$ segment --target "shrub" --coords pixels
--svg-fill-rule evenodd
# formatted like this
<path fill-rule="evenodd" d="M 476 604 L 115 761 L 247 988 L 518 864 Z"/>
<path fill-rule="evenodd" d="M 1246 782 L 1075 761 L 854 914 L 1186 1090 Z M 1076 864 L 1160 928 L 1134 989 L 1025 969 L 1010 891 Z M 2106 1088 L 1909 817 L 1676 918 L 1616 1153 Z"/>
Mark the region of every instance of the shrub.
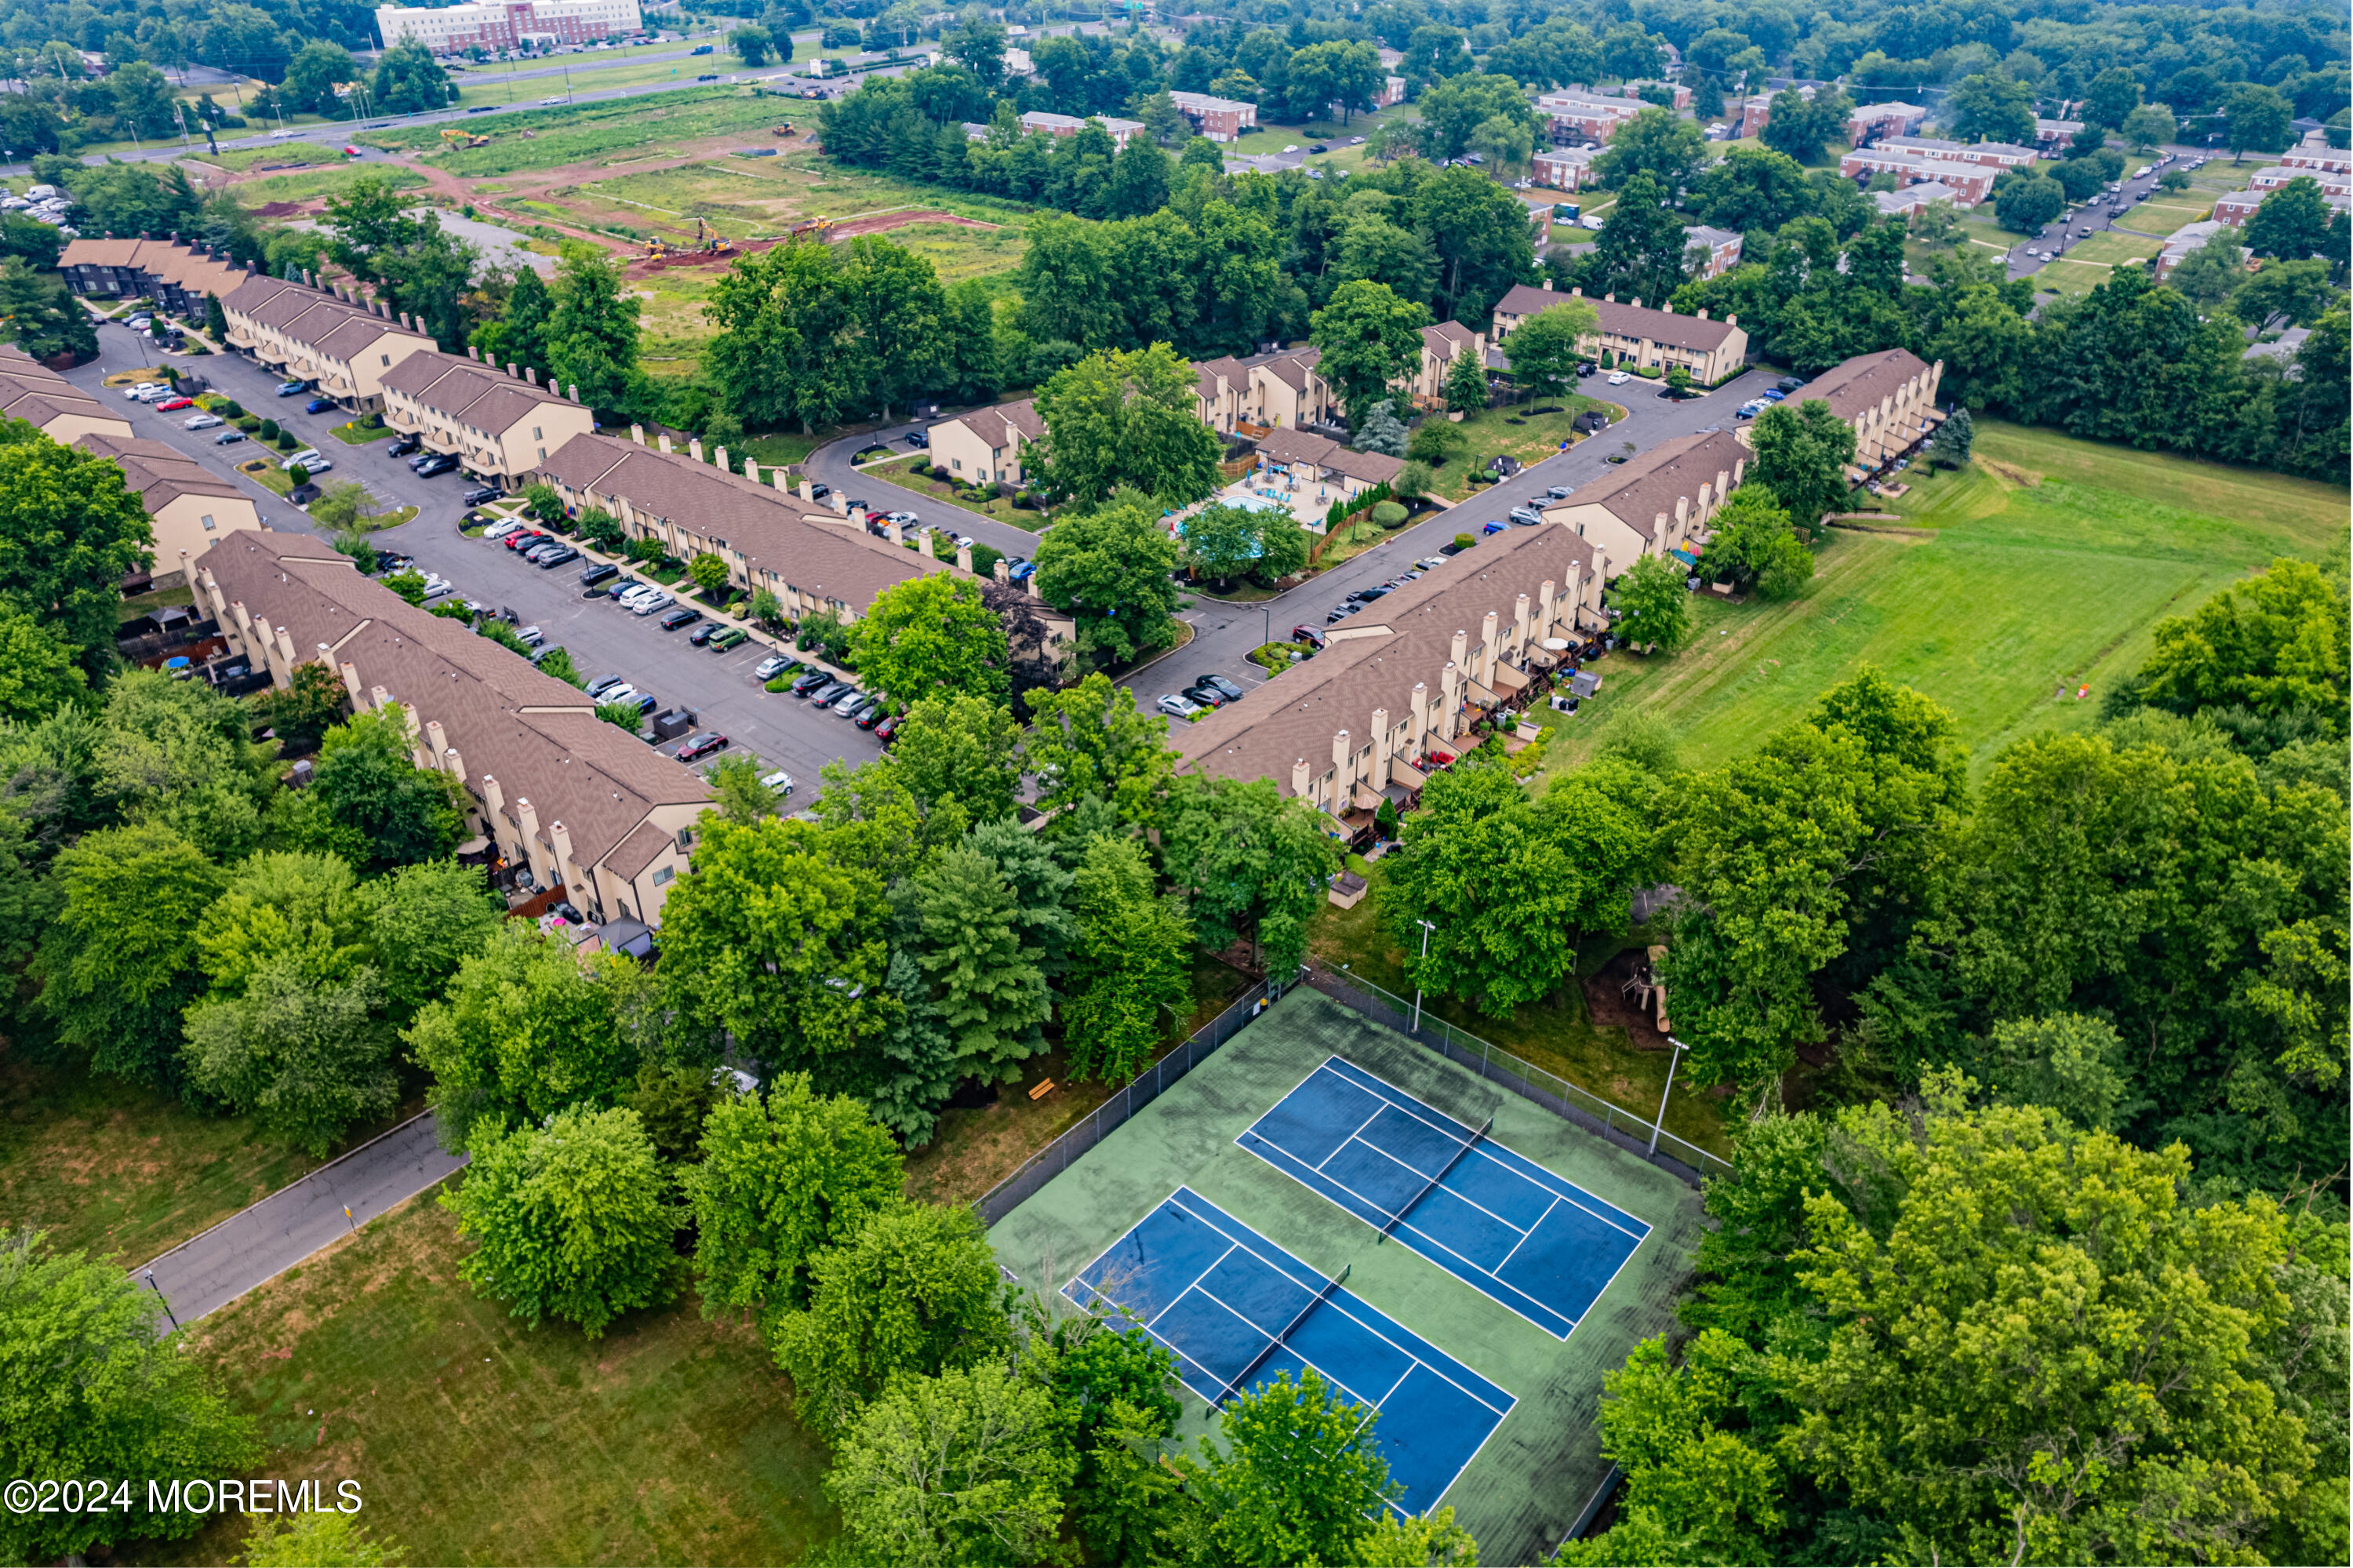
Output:
<path fill-rule="evenodd" d="M 1457 534 L 1454 537 L 1453 543 L 1457 549 L 1468 548 L 1473 546 L 1477 541 L 1472 534 L 1465 532 Z"/>
<path fill-rule="evenodd" d="M 290 451 L 296 449 L 299 443 L 294 433 L 281 429 L 277 436 L 275 444 L 281 451 Z"/>
<path fill-rule="evenodd" d="M 1377 504 L 1371 511 L 1372 519 L 1385 528 L 1394 528 L 1404 523 L 1408 515 L 1407 507 L 1392 501 L 1386 501 Z"/>
<path fill-rule="evenodd" d="M 235 418 L 233 422 L 237 428 L 249 435 L 257 433 L 262 421 L 248 414 Z"/>
<path fill-rule="evenodd" d="M 259 431 L 264 440 L 275 440 L 280 433 L 280 428 L 274 419 L 264 418 L 259 421 Z"/>
<path fill-rule="evenodd" d="M 928 477 L 934 473 L 933 465 L 929 459 L 919 457 L 909 465 L 910 471 L 917 474 Z"/>
<path fill-rule="evenodd" d="M 225 399 L 216 410 L 226 418 L 242 422 L 247 416 L 240 404 L 233 399 Z"/>

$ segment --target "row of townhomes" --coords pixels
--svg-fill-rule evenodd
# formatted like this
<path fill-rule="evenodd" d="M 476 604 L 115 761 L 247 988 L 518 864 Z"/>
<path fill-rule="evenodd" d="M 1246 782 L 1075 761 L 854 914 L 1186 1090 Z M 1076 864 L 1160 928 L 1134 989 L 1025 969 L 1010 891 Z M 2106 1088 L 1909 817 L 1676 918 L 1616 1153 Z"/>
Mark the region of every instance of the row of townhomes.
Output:
<path fill-rule="evenodd" d="M 461 625 L 408 605 L 322 542 L 306 535 L 254 531 L 216 543 L 195 563 L 200 606 L 216 617 L 229 645 L 283 689 L 300 663 L 321 662 L 340 677 L 355 712 L 402 707 L 417 766 L 442 770 L 464 787 L 477 853 L 494 851 L 501 882 L 565 897 L 601 927 L 614 946 L 628 940 L 610 921 L 656 926 L 670 888 L 688 869 L 695 822 L 712 796 L 702 778 L 618 727 L 598 719 L 587 695 Z"/>
<path fill-rule="evenodd" d="M 458 455 L 467 471 L 508 488 L 516 487 L 569 440 L 595 430 L 593 412 L 579 401 L 576 387 L 564 396 L 538 384 L 535 371 L 511 364 L 501 372 L 480 362 L 476 349 L 466 359 L 435 351 L 412 355 L 384 375 L 381 385 L 385 424 L 397 430 L 417 436 L 427 450 Z"/>
<path fill-rule="evenodd" d="M 587 433 L 574 436 L 531 476 L 554 485 L 575 514 L 597 507 L 616 518 L 628 536 L 659 539 L 670 554 L 682 559 L 709 552 L 724 560 L 738 588 L 774 592 L 791 619 L 829 615 L 847 623 L 860 619 L 883 591 L 926 574 L 944 571 L 976 581 L 970 548 L 959 546 L 953 563 L 932 553 L 936 535 L 908 541 L 894 524 L 879 538 L 842 514 L 821 507 L 793 489 L 786 469 L 770 469 L 765 484 L 757 463 L 745 459 L 742 475 L 731 471 L 723 446 L 707 461 L 699 440 L 681 453 L 664 435 L 649 447 L 639 428 L 627 440 Z M 1046 649 L 1015 651 L 1065 661 L 1076 627 L 1040 603 L 1033 607 L 1048 630 Z M 997 563 L 997 582 L 1007 581 L 1006 565 Z"/>
<path fill-rule="evenodd" d="M 1561 660 L 1561 650 L 1545 645 L 1583 639 L 1607 625 L 1600 601 L 1602 572 L 1596 548 L 1570 529 L 1549 525 L 1500 533 L 1378 601 L 1375 607 L 1333 630 L 1325 652 L 1280 676 L 1250 701 L 1218 710 L 1173 736 L 1185 771 L 1244 779 L 1271 778 L 1331 817 L 1344 834 L 1366 830 L 1384 796 L 1403 803 L 1417 795 L 1431 771 L 1459 756 L 1474 718 L 1497 709 Z"/>
<path fill-rule="evenodd" d="M 2278 164 L 2251 174 L 2247 189 L 2220 196 L 2213 207 L 2212 220 L 2233 228 L 2243 225 L 2271 192 L 2298 178 L 2308 178 L 2318 186 L 2324 201 L 2335 211 L 2353 207 L 2353 154 L 2311 145 L 2301 145 L 2284 154 Z"/>
<path fill-rule="evenodd" d="M 1588 302 L 1596 312 L 1598 335 L 1586 341 L 1585 351 L 1612 353 L 1633 367 L 1666 370 L 1681 365 L 1700 386 L 1712 386 L 1737 373 L 1746 364 L 1748 338 L 1736 313 L 1713 321 L 1704 309 L 1692 314 L 1646 307 L 1638 300 L 1623 302 L 1610 294 Z M 1548 280 L 1539 286 L 1518 285 L 1507 291 L 1493 312 L 1493 339 L 1498 345 L 1525 320 L 1563 302 Z M 1584 298 L 1581 290 L 1572 289 L 1567 298 Z"/>
<path fill-rule="evenodd" d="M 131 422 L 12 345 L 0 346 L 0 415 L 30 423 L 51 440 L 116 461 L 150 515 L 153 536 L 153 555 L 157 574 L 183 572 L 187 560 L 229 533 L 260 528 L 262 523 L 254 503 L 233 485 L 213 475 L 195 461 L 163 442 L 136 439 Z"/>
<path fill-rule="evenodd" d="M 76 238 L 61 252 L 58 270 L 68 287 L 79 295 L 105 299 L 150 299 L 171 313 L 202 318 L 207 298 L 225 298 L 248 279 L 246 270 L 206 249 L 181 241 L 176 233 L 161 241 L 150 238 Z"/>
<path fill-rule="evenodd" d="M 222 300 L 229 346 L 289 378 L 315 383 L 320 391 L 360 413 L 383 409 L 385 376 L 411 355 L 439 352 L 432 336 L 412 325 L 406 312 L 396 315 L 380 301 L 362 302 L 353 290 L 319 287 L 255 273 Z"/>

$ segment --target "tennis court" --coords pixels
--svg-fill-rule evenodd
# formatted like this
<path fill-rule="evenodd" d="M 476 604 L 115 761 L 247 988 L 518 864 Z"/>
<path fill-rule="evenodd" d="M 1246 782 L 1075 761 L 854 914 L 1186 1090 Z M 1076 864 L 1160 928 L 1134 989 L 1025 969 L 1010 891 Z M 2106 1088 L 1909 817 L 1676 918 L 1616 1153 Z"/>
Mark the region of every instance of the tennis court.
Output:
<path fill-rule="evenodd" d="M 1350 1401 L 1382 1412 L 1373 1436 L 1403 1495 L 1399 1506 L 1415 1515 L 1434 1507 L 1516 1403 L 1512 1395 L 1442 1352 L 1187 1187 L 1181 1187 L 1074 1277 L 1062 1293 L 1088 1310 L 1124 1309 L 1175 1354 L 1185 1386 L 1214 1408 L 1250 1387 L 1312 1367 Z"/>
<path fill-rule="evenodd" d="M 1566 1340 L 1649 1234 L 1651 1226 L 1492 1139 L 1488 1128 L 1467 1125 L 1335 1055 L 1327 1059 L 1236 1139 L 1240 1146 L 1559 1339 Z"/>

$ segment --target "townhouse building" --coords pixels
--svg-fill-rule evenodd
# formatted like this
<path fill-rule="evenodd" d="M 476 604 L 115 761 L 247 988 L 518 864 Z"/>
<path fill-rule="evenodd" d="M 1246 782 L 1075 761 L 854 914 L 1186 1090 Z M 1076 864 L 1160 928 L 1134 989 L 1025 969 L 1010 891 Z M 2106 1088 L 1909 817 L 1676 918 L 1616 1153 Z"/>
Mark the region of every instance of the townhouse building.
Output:
<path fill-rule="evenodd" d="M 1016 487 L 1026 482 L 1021 448 L 1043 438 L 1046 429 L 1031 397 L 944 419 L 929 428 L 929 452 L 934 468 L 944 467 L 953 478 L 975 483 L 1000 483 Z"/>
<path fill-rule="evenodd" d="M 1250 433 L 1244 426 L 1266 429 L 1335 423 L 1338 408 L 1336 397 L 1315 368 L 1321 354 L 1312 347 L 1277 350 L 1247 358 L 1226 357 L 1195 364 L 1197 411 L 1204 423 L 1224 434 Z"/>
<path fill-rule="evenodd" d="M 1964 143 L 1909 134 L 1890 135 L 1880 145 L 1886 151 L 1910 153 L 1930 163 L 1951 163 L 1999 170 L 2028 168 L 2035 162 L 2039 154 L 2034 149 L 2010 143 L 1991 142 Z"/>
<path fill-rule="evenodd" d="M 84 435 L 98 435 L 130 440 L 133 427 L 119 409 L 93 398 L 13 344 L 0 345 L 0 416 L 30 423 L 53 440 L 65 445 Z"/>
<path fill-rule="evenodd" d="M 1771 94 L 1759 94 L 1744 99 L 1739 105 L 1739 113 L 1735 131 L 1736 137 L 1753 140 L 1759 136 L 1770 118 Z"/>
<path fill-rule="evenodd" d="M 1570 529 L 1547 524 L 1494 535 L 1333 629 L 1324 652 L 1277 676 L 1244 702 L 1221 708 L 1171 735 L 1180 770 L 1245 780 L 1266 778 L 1332 818 L 1343 835 L 1368 831 L 1382 800 L 1410 800 L 1434 770 L 1461 754 L 1475 718 L 1513 704 L 1532 681 L 1558 663 L 1559 653 L 1543 645 L 1606 627 L 1597 553 Z"/>
<path fill-rule="evenodd" d="M 1990 197 L 1993 185 L 2002 170 L 1996 166 L 1926 157 L 1915 152 L 1885 145 L 1850 152 L 1842 155 L 1838 168 L 1842 175 L 1862 182 L 1882 172 L 1893 175 L 1900 186 L 1936 184 L 1951 193 L 1952 203 L 1958 208 L 1974 207 Z"/>
<path fill-rule="evenodd" d="M 2224 195 L 2217 198 L 2211 215 L 2214 219 L 2235 228 L 2242 226 L 2273 193 L 2273 189 L 2251 188 Z M 2333 189 L 2323 185 L 2320 191 L 2321 198 L 2331 209 L 2342 211 L 2353 207 L 2353 196 L 2345 189 Z"/>
<path fill-rule="evenodd" d="M 1745 364 L 1749 338 L 1738 326 L 1736 314 L 1712 321 L 1705 310 L 1688 315 L 1643 306 L 1640 301 L 1618 302 L 1613 294 L 1588 301 L 1597 313 L 1597 333 L 1584 342 L 1588 354 L 1611 353 L 1634 368 L 1683 366 L 1696 382 L 1711 386 L 1728 377 Z M 1515 285 L 1494 308 L 1490 338 L 1498 346 L 1526 318 L 1563 302 L 1547 280 L 1540 286 Z M 1581 289 L 1571 289 L 1567 298 L 1583 298 Z"/>
<path fill-rule="evenodd" d="M 1856 456 L 1848 476 L 1857 483 L 1922 446 L 1946 417 L 1936 402 L 1943 368 L 1941 360 L 1929 365 L 1906 350 L 1897 349 L 1850 358 L 1789 395 L 1785 407 L 1820 400 L 1856 432 Z"/>
<path fill-rule="evenodd" d="M 1562 191 L 1573 192 L 1582 189 L 1592 181 L 1591 166 L 1598 154 L 1580 147 L 1551 149 L 1535 153 L 1531 161 L 1531 176 L 1536 184 Z"/>
<path fill-rule="evenodd" d="M 1457 358 L 1467 353 L 1484 368 L 1487 344 L 1486 335 L 1472 330 L 1460 322 L 1449 321 L 1420 328 L 1421 348 L 1416 369 L 1405 389 L 1411 401 L 1432 407 L 1444 399 L 1445 382 Z"/>
<path fill-rule="evenodd" d="M 2038 152 L 2047 157 L 2060 153 L 2084 129 L 2084 122 L 2063 119 L 2048 119 L 2038 117 L 2035 122 L 2035 140 Z"/>
<path fill-rule="evenodd" d="M 486 4 L 459 4 L 438 7 L 380 6 L 374 12 L 380 40 L 385 49 L 412 39 L 437 54 L 460 52 L 473 46 L 498 52 L 532 45 L 578 44 L 644 32 L 638 0 L 495 0 Z"/>
<path fill-rule="evenodd" d="M 1743 245 L 1743 235 L 1699 224 L 1689 228 L 1685 237 L 1691 249 L 1705 248 L 1706 259 L 1701 262 L 1697 277 L 1703 280 L 1719 276 L 1739 264 Z"/>
<path fill-rule="evenodd" d="M 860 522 L 795 494 L 786 469 L 772 469 L 763 484 L 757 465 L 747 461 L 742 476 L 729 471 L 723 446 L 706 463 L 699 440 L 681 454 L 664 435 L 650 448 L 634 429 L 632 440 L 590 434 L 574 436 L 533 475 L 556 487 L 574 515 L 596 507 L 613 516 L 628 537 L 655 539 L 680 560 L 711 553 L 724 561 L 737 588 L 774 592 L 790 619 L 828 615 L 846 623 L 861 619 L 881 593 L 920 577 L 942 571 L 975 580 L 970 548 L 959 547 L 953 562 L 934 556 L 927 532 L 911 551 L 895 523 L 879 539 Z M 1034 607 L 1049 630 L 1045 648 L 1032 651 L 1061 662 L 1076 631 L 1073 622 L 1040 604 Z"/>
<path fill-rule="evenodd" d="M 222 301 L 230 348 L 290 378 L 315 383 L 320 390 L 356 412 L 375 412 L 384 408 L 384 375 L 412 355 L 438 352 L 433 338 L 412 325 L 406 312 L 395 316 L 380 300 L 363 304 L 349 290 L 330 290 L 253 273 Z"/>
<path fill-rule="evenodd" d="M 1560 525 L 1588 543 L 1595 553 L 1595 572 L 1602 578 L 1616 577 L 1642 555 L 1678 558 L 1687 566 L 1694 562 L 1710 517 L 1742 480 L 1754 454 L 1730 431 L 1712 431 L 1671 439 L 1638 455 L 1542 511 L 1547 524 Z"/>
<path fill-rule="evenodd" d="M 2282 154 L 2276 168 L 2292 173 L 2308 173 L 2326 181 L 2331 177 L 2339 182 L 2353 181 L 2353 153 L 2331 149 L 2324 145 L 2305 144 L 2293 148 Z"/>
<path fill-rule="evenodd" d="M 1551 140 L 1556 143 L 1607 143 L 1618 126 L 1633 120 L 1647 105 L 1636 101 L 1588 94 L 1561 92 L 1538 95 L 1534 103 L 1539 116 L 1547 122 Z"/>
<path fill-rule="evenodd" d="M 1322 506 L 1355 499 L 1382 484 L 1393 482 L 1404 464 L 1401 460 L 1376 452 L 1362 451 L 1314 432 L 1280 427 L 1257 439 L 1256 459 L 1260 471 L 1287 480 L 1299 488 L 1303 503 L 1308 499 L 1304 486 L 1314 485 L 1314 503 Z"/>
<path fill-rule="evenodd" d="M 2255 171 L 2249 176 L 2248 188 L 2257 192 L 2266 192 L 2282 187 L 2299 178 L 2312 180 L 2327 195 L 2346 195 L 2353 192 L 2353 175 L 2340 157 L 2334 164 L 2315 160 L 2293 164 L 2286 163 Z"/>
<path fill-rule="evenodd" d="M 1870 198 L 1878 211 L 1884 216 L 1907 216 L 1936 204 L 1955 206 L 1957 194 L 1954 188 L 1938 181 L 1932 180 L 1923 184 L 1906 186 L 1895 192 L 1870 192 Z"/>
<path fill-rule="evenodd" d="M 1025 132 L 1042 131 L 1059 137 L 1074 136 L 1092 120 L 1108 131 L 1115 149 L 1124 149 L 1131 136 L 1145 129 L 1141 122 L 1107 116 L 1080 117 L 1034 111 L 1021 114 L 1019 122 Z"/>
<path fill-rule="evenodd" d="M 505 489 L 514 490 L 558 448 L 574 436 L 594 432 L 594 412 L 580 404 L 575 387 L 566 397 L 537 383 L 537 371 L 510 364 L 503 374 L 480 362 L 478 350 L 470 350 L 469 359 L 433 351 L 413 354 L 383 374 L 384 421 L 396 430 L 417 436 L 428 450 L 457 455 L 467 471 Z"/>
<path fill-rule="evenodd" d="M 283 690 L 300 663 L 321 662 L 338 675 L 354 713 L 400 707 L 415 765 L 442 771 L 463 786 L 470 829 L 494 851 L 497 880 L 522 891 L 560 892 L 596 923 L 624 920 L 657 927 L 669 892 L 688 870 L 699 818 L 712 798 L 701 777 L 597 716 L 587 695 L 462 625 L 410 606 L 314 536 L 255 530 L 217 542 L 195 561 L 200 605 L 217 619 L 228 644 Z"/>
<path fill-rule="evenodd" d="M 127 487 L 138 493 L 149 516 L 153 543 L 152 573 L 158 581 L 181 582 L 191 560 L 229 534 L 263 527 L 255 503 L 235 485 L 217 477 L 176 449 L 160 441 L 101 433 L 84 433 L 71 442 L 81 450 L 114 461 L 122 471 Z"/>
<path fill-rule="evenodd" d="M 1198 133 L 1215 143 L 1230 143 L 1257 126 L 1257 104 L 1202 93 L 1171 91 L 1170 100 Z"/>
<path fill-rule="evenodd" d="M 2161 284 L 2175 268 L 2190 254 L 2202 248 L 2213 235 L 2231 225 L 2220 220 L 2211 218 L 2183 225 L 2174 231 L 2153 263 L 2152 280 Z"/>
<path fill-rule="evenodd" d="M 71 291 L 85 297 L 106 299 L 150 299 L 169 314 L 202 319 L 209 298 L 225 298 L 247 280 L 247 270 L 208 249 L 184 241 L 174 234 L 161 241 L 143 237 L 127 239 L 79 237 L 69 241 L 60 255 L 58 271 Z"/>
<path fill-rule="evenodd" d="M 1867 141 L 1915 136 L 1926 122 L 1928 111 L 1925 107 L 1904 102 L 1890 102 L 1862 105 L 1848 119 L 1849 142 L 1857 146 L 1863 145 Z"/>

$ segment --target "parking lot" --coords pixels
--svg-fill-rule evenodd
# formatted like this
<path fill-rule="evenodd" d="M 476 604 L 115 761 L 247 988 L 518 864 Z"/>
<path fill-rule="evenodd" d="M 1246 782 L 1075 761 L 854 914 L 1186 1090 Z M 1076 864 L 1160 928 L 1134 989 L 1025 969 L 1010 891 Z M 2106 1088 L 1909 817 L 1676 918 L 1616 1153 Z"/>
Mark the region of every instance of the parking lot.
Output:
<path fill-rule="evenodd" d="M 794 776 L 797 805 L 813 799 L 819 766 L 839 757 L 856 766 L 881 754 L 870 734 L 786 694 L 766 694 L 751 672 L 776 649 L 761 638 L 719 655 L 690 644 L 691 627 L 664 633 L 656 617 L 638 618 L 606 599 L 584 599 L 578 562 L 543 572 L 495 542 L 466 537 L 459 530 L 472 482 L 455 472 L 421 480 L 390 452 L 392 440 L 346 446 L 328 432 L 350 417 L 343 410 L 304 416 L 305 398 L 275 397 L 278 378 L 242 358 L 216 355 L 174 362 L 176 369 L 206 376 L 217 390 L 271 418 L 327 455 L 335 465 L 324 481 L 357 480 L 383 503 L 417 505 L 417 519 L 373 536 L 377 548 L 414 557 L 417 569 L 450 579 L 458 595 L 512 613 L 515 625 L 540 625 L 549 642 L 565 647 L 584 677 L 619 674 L 665 710 L 682 705 L 696 713 L 699 730 L 715 730 L 731 737 L 729 755 L 749 754 Z M 69 381 L 126 412 L 138 437 L 169 443 L 252 495 L 272 531 L 314 533 L 305 514 L 236 471 L 237 461 L 258 450 L 255 443 L 216 447 L 214 430 L 185 430 L 185 412 L 165 414 L 121 400 L 119 390 L 101 387 L 105 375 L 153 364 L 154 351 L 121 326 L 101 326 L 100 360 L 67 373 Z M 178 563 L 158 561 L 157 571 L 176 570 Z"/>

